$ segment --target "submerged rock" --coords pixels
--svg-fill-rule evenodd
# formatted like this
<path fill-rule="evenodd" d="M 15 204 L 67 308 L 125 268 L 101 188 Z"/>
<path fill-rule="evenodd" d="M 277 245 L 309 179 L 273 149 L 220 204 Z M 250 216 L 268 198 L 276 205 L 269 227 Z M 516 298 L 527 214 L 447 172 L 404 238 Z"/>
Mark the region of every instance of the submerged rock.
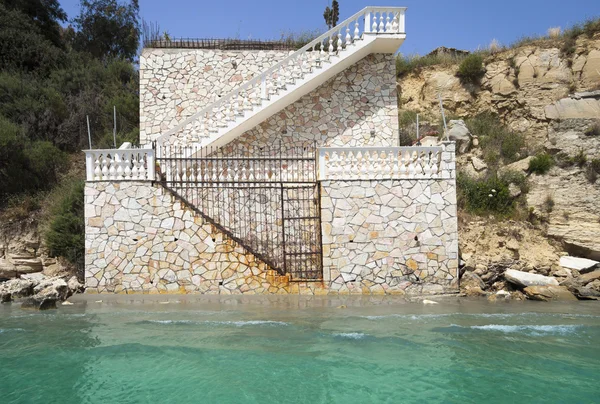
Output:
<path fill-rule="evenodd" d="M 50 297 L 30 297 L 22 301 L 21 307 L 23 309 L 28 309 L 41 310 L 56 309 L 56 305 L 57 299 Z"/>
<path fill-rule="evenodd" d="M 559 286 L 558 282 L 555 278 L 542 275 L 509 269 L 504 274 L 505 279 L 514 284 L 522 287 L 537 286 Z"/>

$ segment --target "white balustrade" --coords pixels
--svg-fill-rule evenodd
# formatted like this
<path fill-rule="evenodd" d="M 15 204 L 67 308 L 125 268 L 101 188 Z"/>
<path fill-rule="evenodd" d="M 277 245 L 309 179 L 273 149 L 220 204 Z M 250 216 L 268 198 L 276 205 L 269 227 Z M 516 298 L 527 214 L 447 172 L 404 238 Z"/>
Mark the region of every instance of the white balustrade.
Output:
<path fill-rule="evenodd" d="M 319 180 L 359 180 L 382 179 L 419 179 L 442 178 L 454 178 L 454 153 L 446 150 L 446 145 L 441 146 L 429 147 L 358 147 L 354 148 L 346 147 L 326 147 L 318 149 L 318 170 Z"/>
<path fill-rule="evenodd" d="M 226 128 L 232 123 L 260 109 L 263 104 L 284 92 L 287 85 L 295 85 L 317 69 L 321 69 L 327 64 L 335 63 L 336 56 L 351 49 L 353 45 L 368 36 L 399 34 L 405 33 L 405 7 L 367 7 L 320 36 L 260 74 L 211 103 L 156 139 L 159 144 L 176 143 L 179 139 L 172 135 L 185 134 L 185 140 L 189 143 L 196 143 Z"/>
<path fill-rule="evenodd" d="M 99 149 L 84 151 L 86 155 L 86 177 L 87 181 L 153 181 L 155 178 L 155 158 L 153 149 Z"/>

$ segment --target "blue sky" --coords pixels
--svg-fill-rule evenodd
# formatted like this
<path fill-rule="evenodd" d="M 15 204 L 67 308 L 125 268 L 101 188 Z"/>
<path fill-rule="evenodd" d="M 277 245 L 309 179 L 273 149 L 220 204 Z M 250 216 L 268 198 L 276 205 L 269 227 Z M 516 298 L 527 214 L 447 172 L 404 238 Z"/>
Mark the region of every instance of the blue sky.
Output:
<path fill-rule="evenodd" d="M 470 50 L 487 46 L 494 38 L 507 45 L 525 35 L 545 34 L 548 28 L 557 26 L 566 27 L 589 18 L 600 16 L 600 0 L 503 0 L 499 1 L 481 0 L 368 0 L 340 0 L 340 22 L 368 5 L 389 6 L 408 6 L 406 18 L 407 39 L 400 51 L 406 54 L 425 54 L 439 46 L 453 47 Z M 331 0 L 140 0 L 141 15 L 146 21 L 156 22 L 173 37 L 210 38 L 223 38 L 232 37 L 260 39 L 278 39 L 282 32 L 295 32 L 320 29 L 325 30 L 322 12 Z M 79 13 L 79 0 L 62 0 L 61 4 L 71 19 Z"/>

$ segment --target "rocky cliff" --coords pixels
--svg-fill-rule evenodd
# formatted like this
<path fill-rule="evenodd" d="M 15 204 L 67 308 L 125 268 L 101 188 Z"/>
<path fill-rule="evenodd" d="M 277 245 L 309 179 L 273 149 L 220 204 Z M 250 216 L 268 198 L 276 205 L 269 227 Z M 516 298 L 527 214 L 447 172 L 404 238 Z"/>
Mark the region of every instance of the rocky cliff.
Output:
<path fill-rule="evenodd" d="M 567 53 L 560 40 L 537 41 L 520 47 L 502 50 L 488 55 L 484 58 L 485 74 L 478 84 L 462 84 L 456 76 L 458 65 L 431 66 L 410 73 L 399 79 L 398 85 L 401 108 L 428 116 L 440 117 L 438 94 L 442 99 L 447 114 L 467 118 L 483 112 L 495 112 L 510 129 L 523 133 L 530 155 L 544 150 L 557 160 L 590 162 L 600 158 L 600 137 L 597 131 L 589 130 L 600 118 L 600 32 L 592 36 L 580 35 Z M 586 164 L 557 164 L 545 175 L 530 174 L 529 179 L 530 189 L 525 199 L 532 212 L 545 215 L 544 225 L 533 227 L 522 223 L 509 225 L 484 218 L 473 220 L 463 220 L 460 231 L 461 250 L 471 256 L 513 258 L 519 247 L 519 243 L 512 251 L 504 247 L 511 241 L 510 227 L 529 234 L 524 240 L 538 240 L 540 236 L 546 241 L 529 243 L 527 250 L 545 250 L 539 255 L 528 251 L 530 264 L 536 266 L 549 266 L 556 262 L 557 255 L 566 252 L 595 259 L 600 258 L 600 180 L 592 181 L 586 173 Z M 459 158 L 459 170 L 472 171 L 479 153 L 476 148 Z M 516 168 L 527 169 L 527 161 L 514 163 Z M 554 204 L 551 210 L 543 207 L 550 198 Z M 497 235 L 485 238 L 486 231 Z"/>

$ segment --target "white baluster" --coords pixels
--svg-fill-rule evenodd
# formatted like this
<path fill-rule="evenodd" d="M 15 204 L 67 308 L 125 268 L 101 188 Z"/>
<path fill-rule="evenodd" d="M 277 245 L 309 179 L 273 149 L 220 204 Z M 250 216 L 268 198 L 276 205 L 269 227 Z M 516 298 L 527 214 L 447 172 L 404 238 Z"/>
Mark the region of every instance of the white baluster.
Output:
<path fill-rule="evenodd" d="M 137 158 L 137 153 L 133 153 L 132 155 L 131 164 L 132 165 L 131 172 L 131 179 L 140 179 L 139 174 L 139 164 Z"/>
<path fill-rule="evenodd" d="M 379 14 L 379 18 L 378 33 L 383 33 L 385 32 L 384 19 L 383 12 L 380 12 Z"/>
<path fill-rule="evenodd" d="M 334 52 L 333 43 L 333 35 L 330 35 L 329 38 L 329 55 L 330 57 L 333 56 Z"/>
<path fill-rule="evenodd" d="M 109 164 L 109 170 L 108 172 L 110 181 L 111 180 L 116 180 L 117 178 L 117 172 L 116 165 L 118 165 L 118 162 L 116 161 L 114 153 L 113 154 L 108 160 Z"/>
<path fill-rule="evenodd" d="M 146 172 L 145 165 L 145 160 L 144 155 L 140 155 L 140 157 L 137 163 L 138 169 L 138 179 L 143 180 L 153 180 L 152 178 L 148 178 L 147 175 L 148 173 Z"/>
<path fill-rule="evenodd" d="M 394 151 L 390 153 L 391 164 L 392 166 L 392 178 L 397 178 L 399 175 L 399 155 L 401 155 L 400 151 L 398 154 Z"/>
<path fill-rule="evenodd" d="M 376 33 L 378 32 L 377 17 L 376 12 L 373 12 L 371 16 L 372 18 L 372 24 L 371 31 L 372 33 Z"/>
<path fill-rule="evenodd" d="M 337 35 L 337 54 L 339 54 L 342 50 L 343 45 L 342 40 L 342 29 L 340 28 Z"/>
<path fill-rule="evenodd" d="M 101 180 L 102 180 L 102 172 L 101 163 L 99 159 L 99 155 L 96 155 L 96 158 L 94 162 L 94 180 L 98 181 Z"/>
<path fill-rule="evenodd" d="M 386 33 L 390 33 L 391 31 L 391 22 L 389 12 L 386 12 L 386 18 L 385 31 Z"/>
<path fill-rule="evenodd" d="M 123 162 L 122 160 L 121 166 L 124 166 L 123 174 L 125 179 L 132 179 L 132 172 L 131 167 L 130 152 L 126 152 L 123 154 L 124 160 Z"/>
<path fill-rule="evenodd" d="M 438 166 L 438 159 L 439 155 L 438 152 L 434 152 L 433 154 L 432 152 L 431 172 L 432 179 L 433 178 L 437 178 L 438 176 L 439 169 Z"/>
<path fill-rule="evenodd" d="M 406 163 L 407 165 L 406 153 L 404 153 L 401 151 L 399 151 L 400 159 L 399 177 L 401 178 L 405 178 L 407 175 L 407 170 Z"/>
<path fill-rule="evenodd" d="M 413 153 L 409 153 L 408 168 L 408 174 L 409 178 L 414 178 L 416 174 L 416 172 L 415 161 Z"/>
<path fill-rule="evenodd" d="M 350 34 L 350 25 L 349 23 L 346 27 L 346 34 L 345 41 L 346 47 L 347 47 L 352 44 L 352 37 Z"/>
<path fill-rule="evenodd" d="M 354 42 L 355 42 L 360 39 L 359 23 L 357 19 L 354 24 Z"/>
<path fill-rule="evenodd" d="M 422 153 L 421 151 L 417 151 L 416 170 L 416 174 L 420 177 L 422 177 L 424 172 L 423 161 L 422 157 Z"/>
<path fill-rule="evenodd" d="M 394 33 L 398 33 L 399 29 L 399 25 L 398 14 L 397 12 L 394 12 L 394 16 L 392 22 L 392 32 Z"/>

